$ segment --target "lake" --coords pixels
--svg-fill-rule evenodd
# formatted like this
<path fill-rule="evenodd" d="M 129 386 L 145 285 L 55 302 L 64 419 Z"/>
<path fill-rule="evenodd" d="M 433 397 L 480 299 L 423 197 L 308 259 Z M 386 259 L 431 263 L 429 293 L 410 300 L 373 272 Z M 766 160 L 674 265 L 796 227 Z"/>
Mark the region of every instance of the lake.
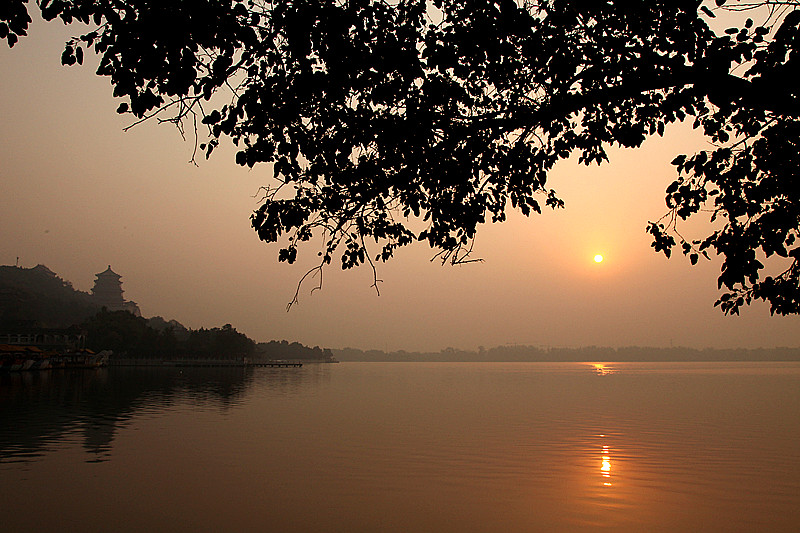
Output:
<path fill-rule="evenodd" d="M 108 368 L 98 370 L 0 374 L 0 530 L 7 531 L 215 531 L 345 532 L 796 531 L 800 528 L 800 362 L 736 363 L 371 363 L 308 364 L 300 368 Z"/>

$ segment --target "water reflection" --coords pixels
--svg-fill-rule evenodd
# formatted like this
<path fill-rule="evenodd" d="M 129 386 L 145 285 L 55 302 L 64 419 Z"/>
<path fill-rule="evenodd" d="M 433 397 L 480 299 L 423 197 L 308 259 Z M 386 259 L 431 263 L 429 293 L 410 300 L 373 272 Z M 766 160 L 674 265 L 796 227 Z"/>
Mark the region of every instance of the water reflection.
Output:
<path fill-rule="evenodd" d="M 591 363 L 592 366 L 596 374 L 603 376 L 613 374 L 617 372 L 616 368 L 612 367 L 609 363 Z"/>
<path fill-rule="evenodd" d="M 200 407 L 225 410 L 239 406 L 256 379 L 262 387 L 295 390 L 308 373 L 303 369 L 201 368 L 166 368 L 156 367 L 112 368 L 91 370 L 56 370 L 32 373 L 5 373 L 0 375 L 0 463 L 39 461 L 48 452 L 78 443 L 88 455 L 86 462 L 101 462 L 110 459 L 115 434 L 129 423 L 133 416 L 144 414 L 151 417 L 182 401 L 195 408 Z"/>
<path fill-rule="evenodd" d="M 0 500 L 7 509 L 26 509 L 49 493 L 46 513 L 5 512 L 0 530 L 7 531 L 279 531 L 416 533 L 613 531 L 617 532 L 730 531 L 796 532 L 800 517 L 800 363 L 782 373 L 738 370 L 692 365 L 611 363 L 620 370 L 614 376 L 598 378 L 594 364 L 527 364 L 347 363 L 224 374 L 152 369 L 108 369 L 108 373 L 43 376 L 0 386 Z M 86 459 L 106 461 L 100 464 L 75 464 Z M 25 450 L 46 458 L 22 456 Z"/>
<path fill-rule="evenodd" d="M 611 460 L 610 453 L 608 444 L 602 447 L 601 464 L 600 471 L 603 478 L 603 486 L 611 486 L 612 484 L 610 480 L 611 476 Z"/>

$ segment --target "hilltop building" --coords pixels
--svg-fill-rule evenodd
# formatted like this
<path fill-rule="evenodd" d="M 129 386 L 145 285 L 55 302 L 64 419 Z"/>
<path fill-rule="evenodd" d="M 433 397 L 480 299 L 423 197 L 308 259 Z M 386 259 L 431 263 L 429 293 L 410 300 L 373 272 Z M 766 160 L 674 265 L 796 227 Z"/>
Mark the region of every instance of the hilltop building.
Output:
<path fill-rule="evenodd" d="M 114 272 L 109 264 L 107 269 L 100 273 L 96 274 L 96 278 L 92 292 L 92 296 L 97 304 L 111 311 L 125 310 L 130 312 L 136 316 L 141 316 L 141 313 L 136 302 L 124 300 L 122 287 L 121 276 Z"/>

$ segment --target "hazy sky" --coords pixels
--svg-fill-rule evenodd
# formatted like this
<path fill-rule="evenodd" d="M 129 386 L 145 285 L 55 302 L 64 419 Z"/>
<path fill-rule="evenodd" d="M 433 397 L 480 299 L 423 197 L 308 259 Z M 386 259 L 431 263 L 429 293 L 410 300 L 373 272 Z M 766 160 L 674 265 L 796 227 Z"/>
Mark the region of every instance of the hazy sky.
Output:
<path fill-rule="evenodd" d="M 272 174 L 266 165 L 249 170 L 234 165 L 232 149 L 217 150 L 211 160 L 190 164 L 193 141 L 184 142 L 174 127 L 147 123 L 123 133 L 130 119 L 118 115 L 108 79 L 94 76 L 93 56 L 84 67 L 61 67 L 60 56 L 65 38 L 81 29 L 38 22 L 13 50 L 0 45 L 0 264 L 46 265 L 80 290 L 89 291 L 95 275 L 109 265 L 122 276 L 125 297 L 138 303 L 144 315 L 173 318 L 192 328 L 232 325 L 256 340 L 286 339 L 313 346 L 419 350 L 487 347 L 509 343 L 558 346 L 685 345 L 695 347 L 800 346 L 800 318 L 770 317 L 768 307 L 759 303 L 743 310 L 741 317 L 725 317 L 714 306 L 719 260 L 693 266 L 681 255 L 668 260 L 652 251 L 645 226 L 665 213 L 664 190 L 673 178 L 672 157 L 703 147 L 705 142 L 684 125 L 671 128 L 664 139 L 652 138 L 639 150 L 612 150 L 610 165 L 585 167 L 569 162 L 559 165 L 549 181 L 567 203 L 566 209 L 532 217 L 513 216 L 504 224 L 482 227 L 474 251 L 485 262 L 451 268 L 428 262 L 434 253 L 423 245 L 408 247 L 387 264 L 379 264 L 380 297 L 374 291 L 369 267 L 343 272 L 336 267 L 325 270 L 324 289 L 309 295 L 313 282 L 301 289 L 300 303 L 287 313 L 285 308 L 304 272 L 313 265 L 316 250 L 309 248 L 296 265 L 277 264 L 278 246 L 262 244 L 249 226 L 249 215 L 257 206 L 257 190 Z M 699 219 L 684 228 L 688 237 L 707 236 L 709 224 Z M 600 265 L 592 260 L 597 252 L 606 257 Z"/>

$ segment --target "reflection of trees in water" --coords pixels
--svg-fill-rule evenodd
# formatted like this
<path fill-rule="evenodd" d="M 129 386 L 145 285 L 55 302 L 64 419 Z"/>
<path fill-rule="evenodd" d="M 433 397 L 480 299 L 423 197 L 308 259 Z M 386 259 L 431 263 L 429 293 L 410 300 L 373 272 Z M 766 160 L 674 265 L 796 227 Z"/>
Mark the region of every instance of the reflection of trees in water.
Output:
<path fill-rule="evenodd" d="M 91 399 L 103 385 L 107 378 L 105 371 L 54 370 L 43 372 L 0 374 L 0 419 L 4 420 L 0 432 L 0 461 L 17 461 L 41 455 L 43 451 L 53 449 L 59 440 L 72 433 L 79 434 L 87 429 L 87 420 L 101 420 L 105 412 L 96 412 L 96 402 Z M 113 429 L 109 428 L 105 432 L 90 428 L 92 444 L 86 448 L 101 453 L 108 448 L 113 437 Z M 124 409 L 112 413 L 115 421 L 126 416 Z"/>
<path fill-rule="evenodd" d="M 111 368 L 95 370 L 59 370 L 0 374 L 0 462 L 32 460 L 58 448 L 60 443 L 71 440 L 80 441 L 94 462 L 108 460 L 116 430 L 127 425 L 132 417 L 142 410 L 160 411 L 180 402 L 228 409 L 240 403 L 245 393 L 256 381 L 259 386 L 291 393 L 299 390 L 309 374 L 302 369 L 202 368 L 175 368 L 143 367 Z"/>
<path fill-rule="evenodd" d="M 252 381 L 252 369 L 239 367 L 196 368 L 190 367 L 138 367 L 116 368 L 112 367 L 108 370 L 120 381 L 130 383 L 147 385 L 141 389 L 135 400 L 136 407 L 158 408 L 167 407 L 179 401 L 187 401 L 191 403 L 207 403 L 224 408 L 237 404 Z"/>

